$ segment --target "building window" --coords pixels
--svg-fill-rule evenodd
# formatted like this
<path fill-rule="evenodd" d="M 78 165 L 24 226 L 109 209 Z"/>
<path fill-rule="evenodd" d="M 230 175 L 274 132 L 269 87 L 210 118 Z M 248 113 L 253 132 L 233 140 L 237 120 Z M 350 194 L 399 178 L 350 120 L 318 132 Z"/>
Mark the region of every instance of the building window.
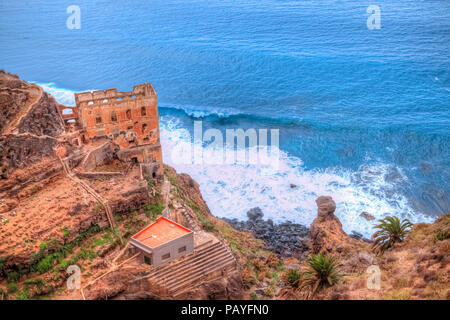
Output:
<path fill-rule="evenodd" d="M 182 246 L 184 247 L 180 247 L 178 250 L 178 253 L 181 253 L 186 252 L 186 246 Z"/>
<path fill-rule="evenodd" d="M 151 262 L 151 258 L 147 256 L 144 255 L 144 262 L 149 265 L 153 264 Z"/>
<path fill-rule="evenodd" d="M 130 120 L 132 118 L 131 115 L 131 111 L 129 108 L 126 112 L 126 118 Z"/>
<path fill-rule="evenodd" d="M 142 107 L 141 108 L 141 116 L 146 116 L 146 107 L 144 106 Z"/>
<path fill-rule="evenodd" d="M 96 120 L 96 124 L 101 124 L 102 122 L 102 118 L 100 114 L 96 114 L 95 118 Z"/>
<path fill-rule="evenodd" d="M 117 115 L 115 111 L 112 111 L 111 114 L 111 121 L 113 122 L 117 122 Z"/>
<path fill-rule="evenodd" d="M 142 126 L 142 134 L 145 134 L 145 132 L 148 126 L 146 126 L 148 125 L 144 123 Z"/>
<path fill-rule="evenodd" d="M 170 258 L 170 253 L 169 253 L 162 255 L 162 259 L 165 260 Z"/>

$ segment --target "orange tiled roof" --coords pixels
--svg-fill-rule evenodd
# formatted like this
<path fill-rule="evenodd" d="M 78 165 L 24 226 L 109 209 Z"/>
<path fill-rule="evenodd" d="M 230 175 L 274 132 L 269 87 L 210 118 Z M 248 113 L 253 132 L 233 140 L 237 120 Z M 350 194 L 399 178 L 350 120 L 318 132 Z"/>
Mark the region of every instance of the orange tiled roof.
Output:
<path fill-rule="evenodd" d="M 148 226 L 132 237 L 132 239 L 136 240 L 152 248 L 158 247 L 160 245 L 167 242 L 180 237 L 191 232 L 192 231 L 166 218 L 160 217 L 155 222 Z"/>

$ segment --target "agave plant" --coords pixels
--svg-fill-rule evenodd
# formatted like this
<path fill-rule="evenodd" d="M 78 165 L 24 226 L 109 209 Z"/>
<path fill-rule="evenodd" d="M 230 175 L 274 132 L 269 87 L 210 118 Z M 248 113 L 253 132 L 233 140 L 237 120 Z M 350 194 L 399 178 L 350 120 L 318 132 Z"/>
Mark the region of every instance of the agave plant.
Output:
<path fill-rule="evenodd" d="M 386 250 L 391 247 L 394 243 L 403 241 L 406 235 L 410 230 L 413 224 L 407 219 L 400 221 L 399 217 L 393 216 L 389 216 L 379 220 L 379 224 L 374 227 L 378 229 L 373 236 L 374 240 L 373 244 L 373 248 L 378 252 L 382 252 Z"/>
<path fill-rule="evenodd" d="M 338 269 L 339 265 L 338 261 L 335 257 L 331 256 L 326 256 L 323 252 L 318 254 L 312 254 L 310 258 L 307 262 L 307 266 L 303 270 L 301 282 L 301 287 L 309 287 L 313 295 L 319 288 L 331 286 L 335 285 L 342 276 Z"/>

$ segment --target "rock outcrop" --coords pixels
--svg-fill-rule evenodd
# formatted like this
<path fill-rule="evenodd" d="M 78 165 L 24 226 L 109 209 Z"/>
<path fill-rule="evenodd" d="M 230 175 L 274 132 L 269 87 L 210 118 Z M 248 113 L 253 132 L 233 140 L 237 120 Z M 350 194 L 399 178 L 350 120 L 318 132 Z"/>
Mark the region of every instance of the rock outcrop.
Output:
<path fill-rule="evenodd" d="M 312 246 L 312 251 L 315 253 L 323 252 L 330 253 L 341 253 L 345 250 L 348 251 L 359 244 L 357 240 L 352 238 L 345 233 L 339 220 L 334 214 L 336 207 L 336 205 L 332 198 L 328 196 L 321 196 L 316 201 L 318 208 L 318 216 L 312 223 L 310 227 L 310 234 Z"/>

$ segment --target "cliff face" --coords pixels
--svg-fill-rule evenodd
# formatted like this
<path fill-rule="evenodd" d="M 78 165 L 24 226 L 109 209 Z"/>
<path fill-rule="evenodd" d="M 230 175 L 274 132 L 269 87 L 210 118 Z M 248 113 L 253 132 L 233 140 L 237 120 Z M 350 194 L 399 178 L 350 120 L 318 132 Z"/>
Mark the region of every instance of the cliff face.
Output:
<path fill-rule="evenodd" d="M 58 136 L 63 132 L 63 124 L 57 110 L 58 105 L 54 98 L 44 92 L 39 86 L 22 81 L 16 76 L 0 70 L 0 180 L 1 184 L 0 193 L 8 191 L 16 185 L 24 182 L 28 177 L 42 175 L 47 167 L 52 170 L 52 166 L 49 162 L 55 160 L 53 149 L 56 145 Z"/>
<path fill-rule="evenodd" d="M 74 169 L 82 168 L 82 163 L 91 152 L 82 146 L 72 145 L 64 139 L 63 123 L 57 110 L 58 104 L 38 86 L 21 81 L 18 77 L 1 71 L 0 76 L 0 188 L 0 299 L 20 299 L 39 298 L 43 296 L 59 299 L 82 299 L 81 290 L 70 291 L 66 288 L 67 268 L 70 264 L 82 267 L 82 280 L 84 284 L 95 282 L 95 286 L 86 286 L 85 294 L 86 299 L 141 299 L 172 298 L 164 288 L 141 277 L 149 271 L 149 267 L 141 264 L 131 258 L 127 249 L 127 239 L 161 215 L 167 197 L 172 219 L 210 237 L 220 241 L 220 235 L 200 230 L 207 227 L 195 216 L 194 209 L 210 214 L 196 184 L 188 175 L 178 175 L 172 168 L 166 168 L 166 175 L 171 181 L 168 188 L 161 180 L 142 177 L 138 166 L 121 162 L 113 153 L 101 163 L 94 163 L 93 174 L 85 176 L 80 170 L 78 180 L 67 175 L 59 159 L 55 154 L 55 149 L 63 147 L 68 167 Z M 177 298 L 214 299 L 242 298 L 242 280 L 238 270 L 234 269 L 225 275 L 217 272 L 197 283 Z M 109 206 L 115 222 L 115 228 L 110 227 L 104 206 L 77 181 L 81 180 Z"/>

